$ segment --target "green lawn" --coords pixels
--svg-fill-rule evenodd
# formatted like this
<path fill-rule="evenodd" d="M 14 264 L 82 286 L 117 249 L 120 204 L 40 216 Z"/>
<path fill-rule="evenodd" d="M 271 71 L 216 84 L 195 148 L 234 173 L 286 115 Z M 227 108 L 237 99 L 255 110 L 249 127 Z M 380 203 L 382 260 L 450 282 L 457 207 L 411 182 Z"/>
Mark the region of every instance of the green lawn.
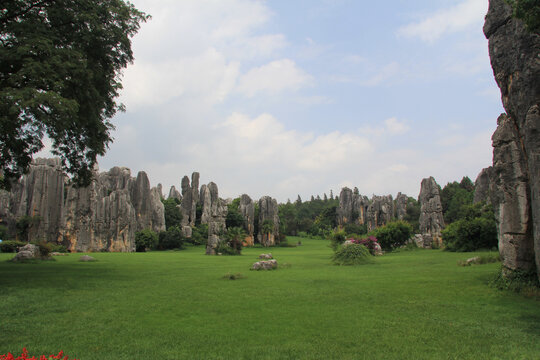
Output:
<path fill-rule="evenodd" d="M 176 252 L 128 253 L 95 253 L 96 263 L 79 263 L 79 253 L 38 264 L 16 264 L 5 261 L 14 254 L 0 254 L 0 353 L 18 353 L 26 346 L 32 354 L 57 352 L 62 348 L 69 356 L 84 360 L 107 359 L 540 359 L 540 302 L 485 286 L 500 265 L 494 264 L 460 267 L 456 263 L 476 254 L 451 253 L 435 250 L 421 250 L 389 254 L 376 259 L 376 264 L 352 267 L 339 267 L 330 264 L 331 251 L 326 241 L 302 239 L 302 247 L 270 249 L 282 267 L 275 271 L 253 272 L 248 269 L 263 249 L 244 249 L 242 257 L 206 256 L 202 247 Z M 239 280 L 222 279 L 228 273 L 242 273 L 246 278 Z"/>

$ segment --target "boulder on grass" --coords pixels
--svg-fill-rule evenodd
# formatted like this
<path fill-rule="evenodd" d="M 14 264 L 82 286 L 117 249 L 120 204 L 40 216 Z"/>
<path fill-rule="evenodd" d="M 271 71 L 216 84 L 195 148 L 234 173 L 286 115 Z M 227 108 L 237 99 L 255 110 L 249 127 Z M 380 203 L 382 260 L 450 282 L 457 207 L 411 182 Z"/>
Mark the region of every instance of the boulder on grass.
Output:
<path fill-rule="evenodd" d="M 259 255 L 259 259 L 273 259 L 273 257 L 271 253 L 267 253 L 269 254 L 261 254 Z"/>
<path fill-rule="evenodd" d="M 96 259 L 92 257 L 87 255 L 84 255 L 79 258 L 79 261 L 84 262 L 90 262 L 97 261 Z"/>
<path fill-rule="evenodd" d="M 251 269 L 254 270 L 269 270 L 276 269 L 278 265 L 276 260 L 272 259 L 273 260 L 261 261 L 254 263 Z"/>
<path fill-rule="evenodd" d="M 27 244 L 19 249 L 17 254 L 16 255 L 11 261 L 15 262 L 34 259 L 45 259 L 48 257 L 42 257 L 38 246 L 31 244 Z"/>

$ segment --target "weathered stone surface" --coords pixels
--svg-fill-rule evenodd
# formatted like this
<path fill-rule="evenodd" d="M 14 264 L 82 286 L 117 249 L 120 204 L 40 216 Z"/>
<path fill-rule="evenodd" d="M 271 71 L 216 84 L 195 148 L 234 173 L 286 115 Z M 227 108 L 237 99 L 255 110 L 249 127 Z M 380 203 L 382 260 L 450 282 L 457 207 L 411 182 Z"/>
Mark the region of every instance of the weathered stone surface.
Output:
<path fill-rule="evenodd" d="M 395 202 L 395 217 L 399 220 L 403 220 L 407 214 L 407 212 L 408 196 L 399 192 L 396 197 Z"/>
<path fill-rule="evenodd" d="M 200 176 L 198 172 L 193 172 L 192 175 L 191 185 L 188 177 L 184 176 L 181 183 L 182 192 L 181 211 L 183 216 L 182 219 L 182 225 L 184 226 L 188 225 L 195 226 L 196 216 L 196 211 L 197 205 L 199 201 L 199 178 Z"/>
<path fill-rule="evenodd" d="M 534 267 L 531 258 L 535 257 L 536 268 L 540 280 L 540 80 L 540 35 L 528 31 L 521 20 L 512 17 L 512 8 L 503 0 L 490 0 L 483 32 L 489 40 L 489 51 L 491 63 L 496 81 L 501 91 L 503 105 L 507 114 L 498 119 L 498 128 L 493 136 L 495 184 L 496 196 L 492 197 L 499 225 L 499 248 L 504 267 L 511 270 L 531 271 Z"/>
<path fill-rule="evenodd" d="M 424 236 L 423 243 L 423 247 L 431 247 L 434 242 L 436 246 L 441 246 L 442 244 L 441 232 L 445 226 L 443 216 L 441 200 L 440 201 L 439 187 L 433 177 L 422 179 L 419 197 L 419 201 L 421 205 L 419 224 L 419 229 L 422 236 Z"/>
<path fill-rule="evenodd" d="M 492 196 L 493 205 L 498 225 L 499 249 L 503 264 L 507 269 L 516 270 L 531 271 L 535 266 L 530 201 L 530 191 L 528 185 L 527 168 L 525 159 L 521 151 L 519 137 L 512 121 L 504 114 L 498 118 L 498 126 L 492 138 L 494 150 L 493 149 L 494 186 L 495 190 Z"/>
<path fill-rule="evenodd" d="M 337 221 L 338 225 L 342 226 L 349 223 L 357 223 L 361 225 L 367 223 L 367 211 L 370 203 L 367 197 L 354 193 L 350 188 L 344 187 L 341 191 L 339 198 L 339 205 L 336 211 L 337 215 Z"/>
<path fill-rule="evenodd" d="M 493 167 L 483 168 L 478 175 L 475 181 L 475 186 L 474 191 L 473 202 L 474 204 L 483 202 L 486 203 L 491 203 L 491 189 L 493 181 Z"/>
<path fill-rule="evenodd" d="M 254 270 L 269 270 L 276 269 L 278 266 L 277 261 L 273 259 L 274 260 L 260 261 L 253 264 L 251 269 Z"/>
<path fill-rule="evenodd" d="M 273 246 L 276 244 L 276 238 L 279 238 L 279 227 L 280 223 L 278 213 L 278 205 L 276 200 L 268 196 L 263 196 L 259 201 L 259 229 L 258 240 L 264 247 Z M 273 230 L 270 232 L 264 232 L 262 228 L 265 221 L 269 220 L 273 226 Z"/>
<path fill-rule="evenodd" d="M 172 186 L 171 186 L 168 197 L 168 199 L 175 199 L 181 202 L 182 198 L 182 196 L 180 192 L 176 189 L 174 185 Z"/>
<path fill-rule="evenodd" d="M 268 254 L 261 254 L 259 255 L 259 259 L 273 259 L 273 257 L 271 253 L 266 253 Z"/>
<path fill-rule="evenodd" d="M 391 195 L 384 196 L 380 196 L 374 195 L 367 209 L 367 226 L 369 231 L 384 225 L 391 221 L 394 215 L 394 206 L 393 199 Z"/>
<path fill-rule="evenodd" d="M 41 257 L 39 247 L 35 245 L 31 244 L 27 244 L 18 249 L 18 251 L 16 255 L 12 260 L 13 262 L 24 261 L 22 260 L 40 259 Z"/>
<path fill-rule="evenodd" d="M 254 203 L 251 198 L 247 194 L 243 194 L 240 199 L 239 210 L 244 219 L 244 229 L 246 232 L 246 237 L 244 240 L 244 246 L 250 246 L 254 245 L 254 226 L 255 208 Z"/>
<path fill-rule="evenodd" d="M 226 232 L 226 218 L 228 209 L 225 201 L 219 198 L 218 189 L 217 185 L 212 182 L 205 186 L 200 187 L 202 191 L 200 195 L 203 202 L 202 209 L 201 223 L 208 223 L 208 238 L 206 250 L 206 255 L 214 255 L 217 246 L 221 240 L 221 236 Z"/>
<path fill-rule="evenodd" d="M 56 158 L 50 159 L 37 158 L 31 165 L 29 172 L 21 178 L 19 182 L 14 184 L 11 192 L 0 191 L 0 220 L 7 225 L 12 235 L 16 232 L 15 226 L 17 219 L 23 216 L 34 217 L 35 223 L 29 228 L 28 235 L 31 240 L 43 240 L 53 242 L 58 242 L 63 213 L 64 193 L 64 185 L 65 177 L 62 171 L 60 160 Z M 28 239 L 20 239 L 25 241 Z"/>

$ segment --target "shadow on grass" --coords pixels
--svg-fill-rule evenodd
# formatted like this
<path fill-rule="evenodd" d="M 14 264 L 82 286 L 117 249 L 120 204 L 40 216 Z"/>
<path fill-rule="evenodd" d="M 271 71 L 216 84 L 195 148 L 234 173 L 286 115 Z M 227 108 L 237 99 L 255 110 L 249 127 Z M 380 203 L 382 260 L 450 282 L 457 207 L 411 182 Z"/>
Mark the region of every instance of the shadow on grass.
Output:
<path fill-rule="evenodd" d="M 29 289 L 45 289 L 64 290 L 83 289 L 88 288 L 89 283 L 95 286 L 96 283 L 105 282 L 109 283 L 113 282 L 130 280 L 132 278 L 126 275 L 119 273 L 115 267 L 109 264 L 89 263 L 61 263 L 54 261 L 42 261 L 27 263 L 15 263 L 8 261 L 2 261 L 0 264 L 0 288 L 5 288 L 15 287 L 22 290 Z"/>

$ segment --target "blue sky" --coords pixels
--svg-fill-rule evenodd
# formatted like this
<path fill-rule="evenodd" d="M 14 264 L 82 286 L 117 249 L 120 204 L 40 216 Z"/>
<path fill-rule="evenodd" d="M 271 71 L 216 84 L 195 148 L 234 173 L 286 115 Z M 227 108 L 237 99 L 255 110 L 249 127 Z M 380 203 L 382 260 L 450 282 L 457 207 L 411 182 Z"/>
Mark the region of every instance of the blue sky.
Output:
<path fill-rule="evenodd" d="M 147 172 L 153 185 L 163 183 L 165 196 L 171 184 L 179 187 L 182 176 L 199 170 L 202 183 L 217 182 L 222 197 L 235 197 L 245 192 L 253 198 L 270 195 L 282 202 L 333 191 L 338 194 L 342 186 L 357 186 L 364 195 L 405 193 L 417 198 L 422 177 L 434 176 L 441 186 L 466 175 L 474 179 L 481 169 L 491 164 L 491 135 L 495 129 L 497 116 L 503 111 L 489 61 L 487 46 L 482 30 L 488 0 L 370 1 L 326 0 L 270 1 L 231 0 L 133 0 L 136 7 L 152 15 L 133 40 L 135 63 L 125 70 L 121 100 L 128 111 L 113 118 L 115 141 L 100 162 L 102 171 L 114 166 L 128 166 L 134 174 L 141 169 Z"/>

